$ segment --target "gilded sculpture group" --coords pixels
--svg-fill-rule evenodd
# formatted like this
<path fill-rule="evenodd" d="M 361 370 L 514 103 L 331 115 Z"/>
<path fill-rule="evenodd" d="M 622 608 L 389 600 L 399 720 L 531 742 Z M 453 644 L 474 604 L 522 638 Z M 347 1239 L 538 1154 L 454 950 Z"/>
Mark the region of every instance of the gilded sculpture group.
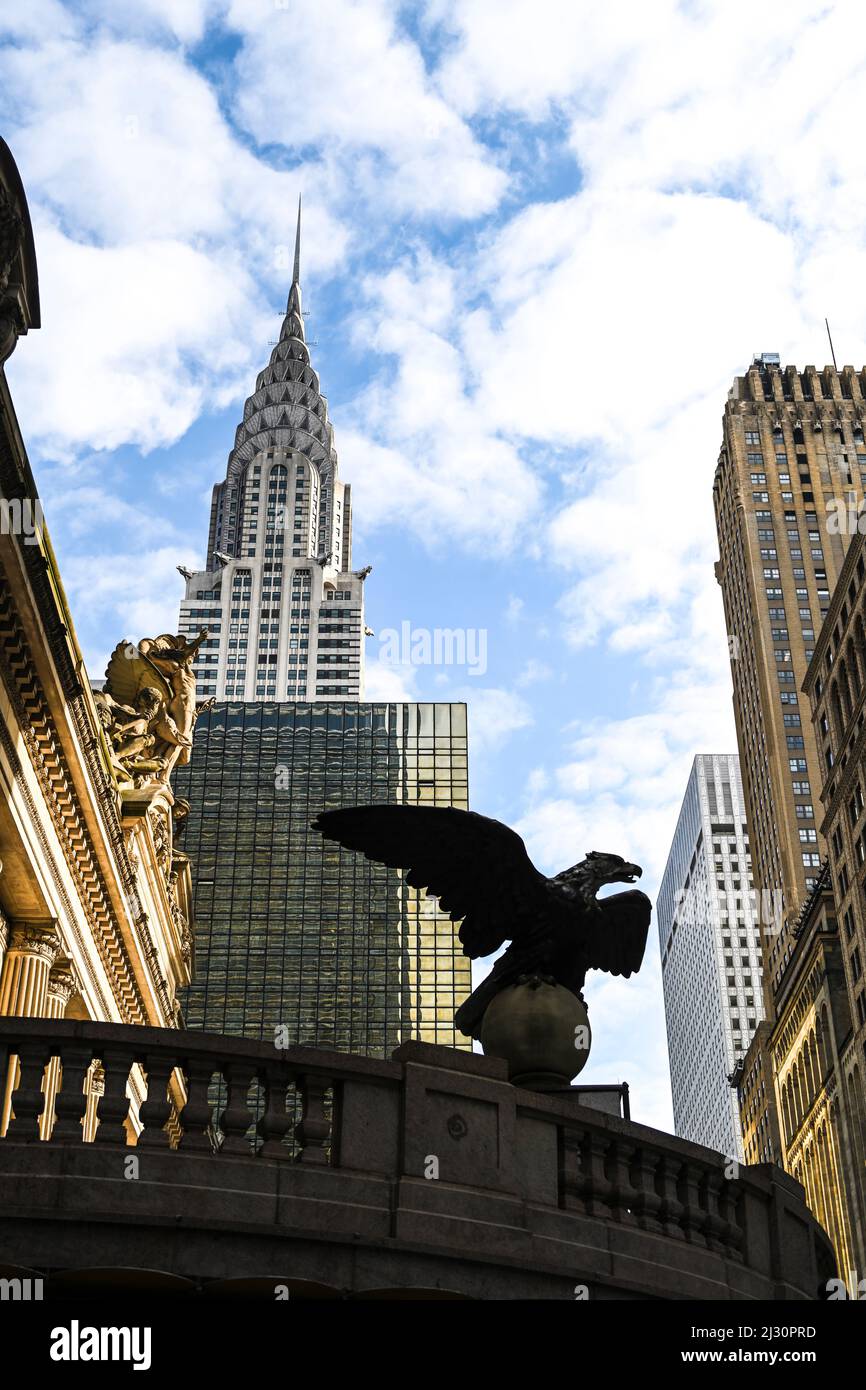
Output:
<path fill-rule="evenodd" d="M 197 702 L 193 662 L 209 631 L 205 628 L 191 641 L 182 635 L 164 634 L 152 639 L 142 639 L 137 645 L 122 641 L 112 653 L 106 672 L 104 688 L 94 693 L 99 716 L 108 743 L 112 766 L 120 785 L 139 787 L 153 781 L 167 783 L 174 767 L 189 762 L 194 724 L 198 716 L 213 701 Z"/>

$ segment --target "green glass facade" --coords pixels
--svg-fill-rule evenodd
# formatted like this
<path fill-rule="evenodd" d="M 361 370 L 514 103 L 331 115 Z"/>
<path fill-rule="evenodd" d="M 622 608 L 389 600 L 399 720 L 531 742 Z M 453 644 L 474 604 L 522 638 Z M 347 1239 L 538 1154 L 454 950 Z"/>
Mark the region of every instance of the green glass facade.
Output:
<path fill-rule="evenodd" d="M 321 810 L 359 804 L 386 803 L 468 806 L 466 706 L 454 703 L 219 703 L 198 720 L 192 762 L 174 773 L 174 792 L 191 803 L 182 848 L 192 859 L 195 884 L 195 978 L 183 1001 L 187 1026 L 269 1040 L 280 1027 L 289 1042 L 385 1057 L 408 1037 L 466 1048 L 472 1044 L 454 1029 L 453 1012 L 471 990 L 470 962 L 463 956 L 455 926 L 432 901 L 404 884 L 401 874 L 323 840 L 310 823 Z"/>

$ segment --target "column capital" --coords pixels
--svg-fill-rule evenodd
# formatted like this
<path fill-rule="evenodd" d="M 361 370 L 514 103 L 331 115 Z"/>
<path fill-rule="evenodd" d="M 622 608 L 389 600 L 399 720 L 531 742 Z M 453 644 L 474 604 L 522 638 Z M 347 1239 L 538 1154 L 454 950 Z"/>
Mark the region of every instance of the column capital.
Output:
<path fill-rule="evenodd" d="M 61 1014 L 72 997 L 79 989 L 78 979 L 71 961 L 65 958 L 59 958 L 50 970 L 47 989 L 48 996 L 56 999 L 62 1007 Z"/>
<path fill-rule="evenodd" d="M 52 966 L 60 950 L 60 940 L 55 919 L 25 920 L 12 920 L 7 951 L 42 958 Z"/>

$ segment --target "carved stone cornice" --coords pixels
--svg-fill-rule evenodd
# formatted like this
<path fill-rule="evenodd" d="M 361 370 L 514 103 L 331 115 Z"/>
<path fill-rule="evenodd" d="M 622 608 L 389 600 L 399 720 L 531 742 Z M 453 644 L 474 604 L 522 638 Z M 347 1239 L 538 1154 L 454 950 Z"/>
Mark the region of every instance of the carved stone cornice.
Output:
<path fill-rule="evenodd" d="M 14 349 L 19 336 L 40 325 L 38 282 L 33 234 L 27 200 L 16 164 L 6 143 L 0 138 L 0 362 L 5 361 Z"/>
<path fill-rule="evenodd" d="M 25 223 L 14 206 L 6 188 L 0 184 L 0 363 L 6 360 L 14 349 L 23 326 L 21 310 L 15 285 L 10 286 L 10 279 L 13 268 L 18 259 L 24 243 Z"/>
<path fill-rule="evenodd" d="M 61 745 L 61 737 L 35 674 L 35 665 L 12 600 L 5 573 L 0 566 L 0 675 L 4 682 L 68 868 L 77 887 L 79 899 L 91 929 L 91 937 L 111 983 L 114 998 L 126 1023 L 145 1023 L 146 1010 L 96 856 L 94 847 Z M 88 956 L 88 943 L 76 925 L 80 915 L 71 901 L 42 827 L 18 754 L 5 726 L 0 722 L 0 738 L 19 791 L 29 811 L 58 892 L 77 937 L 83 960 Z M 124 886 L 134 887 L 134 878 L 126 860 L 121 828 L 115 813 L 120 870 L 125 866 Z M 103 998 L 94 972 L 89 975 L 106 1015 L 111 1012 L 109 1002 Z M 0 459 L 7 442 L 0 430 Z"/>

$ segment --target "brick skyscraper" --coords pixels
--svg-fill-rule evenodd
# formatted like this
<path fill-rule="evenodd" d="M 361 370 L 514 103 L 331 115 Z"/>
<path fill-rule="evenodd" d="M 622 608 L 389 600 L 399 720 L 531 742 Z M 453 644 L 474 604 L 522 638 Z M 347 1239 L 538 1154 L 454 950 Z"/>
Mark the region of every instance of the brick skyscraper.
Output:
<path fill-rule="evenodd" d="M 781 929 L 765 932 L 765 990 L 771 1003 L 793 947 L 792 930 L 800 908 L 816 881 L 824 850 L 814 806 L 822 783 L 820 754 L 800 691 L 848 544 L 848 534 L 828 525 L 834 499 L 863 498 L 866 479 L 866 371 L 781 367 L 776 353 L 757 356 L 746 375 L 736 378 L 725 406 L 722 445 L 713 487 L 720 555 L 715 571 L 722 589 L 731 654 L 735 718 L 755 883 L 765 923 L 782 893 Z"/>
<path fill-rule="evenodd" d="M 722 590 L 732 659 L 734 708 L 755 885 L 762 911 L 766 1019 L 735 1068 L 731 1083 L 737 1087 L 746 1158 L 766 1157 L 779 1143 L 782 1166 L 803 1182 L 813 1211 L 832 1237 L 840 1272 L 862 1268 L 866 1222 L 857 1170 L 856 1133 L 863 1133 L 860 1087 L 850 1084 L 856 1059 L 839 921 L 848 874 L 838 830 L 828 866 L 827 776 L 834 772 L 842 734 L 829 738 L 829 717 L 816 709 L 816 724 L 802 689 L 816 646 L 826 652 L 826 616 L 855 533 L 866 484 L 866 371 L 780 367 L 777 354 L 761 354 L 745 376 L 736 378 L 725 408 L 721 450 L 714 485 L 720 556 L 716 571 Z M 832 599 L 837 612 L 859 595 L 856 581 Z M 775 927 L 765 905 L 777 894 L 781 899 Z"/>

